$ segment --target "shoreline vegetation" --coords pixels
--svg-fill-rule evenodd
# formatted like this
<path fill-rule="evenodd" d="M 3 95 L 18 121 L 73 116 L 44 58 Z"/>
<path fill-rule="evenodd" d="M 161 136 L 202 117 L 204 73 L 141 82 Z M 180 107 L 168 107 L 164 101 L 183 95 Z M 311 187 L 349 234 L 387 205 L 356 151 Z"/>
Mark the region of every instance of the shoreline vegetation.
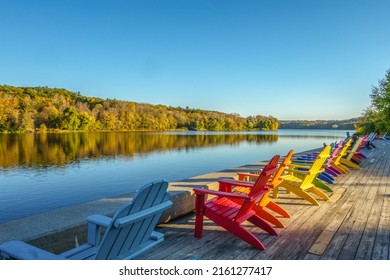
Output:
<path fill-rule="evenodd" d="M 358 120 L 358 118 L 352 118 L 345 120 L 309 120 L 279 120 L 279 128 L 282 129 L 324 129 L 345 130 L 355 130 L 355 124 Z"/>
<path fill-rule="evenodd" d="M 10 168 L 18 166 L 36 168 L 46 168 L 52 166 L 62 166 L 87 159 L 91 160 L 104 158 L 112 158 L 117 156 L 126 157 L 145 156 L 154 152 L 165 152 L 174 150 L 178 151 L 183 150 L 187 151 L 201 148 L 212 147 L 218 147 L 224 145 L 237 146 L 245 142 L 253 144 L 269 143 L 269 144 L 278 142 L 278 135 L 274 134 L 238 134 L 234 133 L 230 134 L 220 133 L 213 134 L 203 133 L 194 135 L 162 133 L 151 133 L 147 135 L 143 133 L 122 133 L 110 132 L 106 133 L 98 132 L 79 132 L 75 133 L 54 133 L 0 134 L 0 168 Z"/>
<path fill-rule="evenodd" d="M 230 114 L 221 112 L 198 109 L 175 107 L 163 105 L 155 105 L 110 99 L 83 96 L 79 93 L 72 92 L 65 89 L 42 87 L 17 87 L 5 85 L 0 85 L 0 133 L 53 133 L 76 132 L 130 132 L 203 131 L 249 131 L 258 130 L 271 131 L 284 128 L 330 129 L 353 129 L 358 118 L 338 121 L 279 121 L 276 117 L 262 115 L 243 117 L 238 114 Z"/>
<path fill-rule="evenodd" d="M 155 105 L 110 99 L 83 96 L 79 93 L 72 92 L 65 89 L 42 87 L 17 87 L 5 85 L 0 85 L 0 133 L 50 132 L 69 131 L 167 131 L 171 130 L 218 131 L 272 130 L 278 130 L 278 120 L 271 116 L 251 116 L 246 118 L 236 114 L 230 114 L 214 111 L 209 111 L 198 109 L 175 107 L 163 105 Z"/>

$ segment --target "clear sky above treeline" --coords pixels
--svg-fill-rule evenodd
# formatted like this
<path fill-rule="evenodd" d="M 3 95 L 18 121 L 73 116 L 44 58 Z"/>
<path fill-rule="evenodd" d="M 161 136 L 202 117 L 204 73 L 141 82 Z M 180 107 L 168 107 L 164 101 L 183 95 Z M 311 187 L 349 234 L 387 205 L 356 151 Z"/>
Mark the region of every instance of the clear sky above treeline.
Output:
<path fill-rule="evenodd" d="M 0 2 L 0 84 L 19 86 L 43 86 L 63 88 L 89 96 L 221 111 L 228 113 L 237 113 L 245 117 L 251 115 L 272 115 L 280 119 L 345 119 L 359 116 L 370 103 L 371 89 L 390 67 L 390 0 L 367 0 L 319 1 L 305 0 L 285 1 L 257 0 L 250 1 L 164 0 L 58 0 L 14 0 Z"/>

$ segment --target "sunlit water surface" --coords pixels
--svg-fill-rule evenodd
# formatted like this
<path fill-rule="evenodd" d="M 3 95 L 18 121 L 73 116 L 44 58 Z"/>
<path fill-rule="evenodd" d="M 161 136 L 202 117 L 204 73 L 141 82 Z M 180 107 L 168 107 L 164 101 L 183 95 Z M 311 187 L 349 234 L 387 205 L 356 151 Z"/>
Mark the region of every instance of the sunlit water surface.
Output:
<path fill-rule="evenodd" d="M 321 147 L 325 143 L 330 143 L 345 138 L 347 131 L 327 130 L 280 130 L 276 132 L 246 132 L 232 133 L 198 132 L 138 133 L 82 133 L 23 135 L 0 135 L 0 223 L 98 199 L 134 192 L 143 185 L 154 180 L 163 179 L 171 182 L 203 174 L 269 159 L 276 154 L 284 155 L 291 149 L 299 152 Z"/>

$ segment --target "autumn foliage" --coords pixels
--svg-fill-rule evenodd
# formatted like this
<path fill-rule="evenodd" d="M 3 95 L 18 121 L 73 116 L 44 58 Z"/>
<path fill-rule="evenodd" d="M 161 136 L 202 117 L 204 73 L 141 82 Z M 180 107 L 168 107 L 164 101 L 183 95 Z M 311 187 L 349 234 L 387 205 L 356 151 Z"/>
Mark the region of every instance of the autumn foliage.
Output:
<path fill-rule="evenodd" d="M 84 96 L 64 89 L 43 87 L 19 87 L 0 85 L 0 132 L 7 133 L 25 132 L 68 131 L 121 131 L 154 130 L 160 131 L 181 129 L 188 130 L 232 131 L 249 130 L 278 130 L 278 120 L 272 116 L 266 117 L 261 115 L 244 118 L 237 114 L 228 114 L 220 112 L 195 109 L 138 103 L 127 101 L 120 101 L 113 99 L 104 99 Z"/>

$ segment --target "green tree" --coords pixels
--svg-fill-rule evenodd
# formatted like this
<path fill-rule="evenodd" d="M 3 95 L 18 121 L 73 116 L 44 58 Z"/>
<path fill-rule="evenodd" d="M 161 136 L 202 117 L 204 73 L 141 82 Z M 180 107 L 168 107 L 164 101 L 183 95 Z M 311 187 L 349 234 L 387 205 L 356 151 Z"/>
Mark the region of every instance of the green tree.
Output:
<path fill-rule="evenodd" d="M 67 107 L 64 111 L 62 115 L 61 120 L 60 129 L 69 130 L 78 130 L 80 125 L 80 120 L 78 116 L 78 114 L 75 109 L 71 107 Z"/>
<path fill-rule="evenodd" d="M 178 129 L 201 130 L 213 130 L 217 131 L 228 130 L 267 129 L 278 129 L 278 120 L 272 117 L 259 116 L 244 118 L 237 114 L 227 114 L 222 112 L 201 110 L 188 107 L 184 108 L 131 102 L 82 96 L 79 92 L 75 93 L 64 89 L 43 87 L 16 87 L 4 85 L 0 85 L 0 132 L 10 133 L 25 132 L 58 130 L 163 130 Z"/>
<path fill-rule="evenodd" d="M 381 133 L 390 132 L 390 69 L 387 71 L 384 79 L 380 80 L 378 86 L 373 86 L 371 95 L 370 93 L 371 101 L 371 106 L 364 111 L 361 118 L 360 118 L 355 127 L 358 133 L 365 134 L 371 132 L 376 132 Z"/>

